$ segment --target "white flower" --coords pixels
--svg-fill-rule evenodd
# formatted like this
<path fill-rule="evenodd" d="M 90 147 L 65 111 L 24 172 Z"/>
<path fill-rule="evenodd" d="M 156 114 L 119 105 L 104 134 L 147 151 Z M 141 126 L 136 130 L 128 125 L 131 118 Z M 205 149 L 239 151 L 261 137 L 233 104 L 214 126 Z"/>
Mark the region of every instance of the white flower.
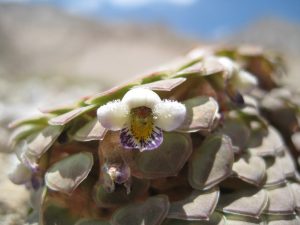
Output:
<path fill-rule="evenodd" d="M 165 100 L 161 100 L 157 94 L 151 90 L 143 88 L 134 88 L 126 93 L 121 101 L 117 100 L 108 103 L 100 107 L 97 111 L 97 116 L 100 123 L 107 129 L 116 131 L 121 129 L 120 137 L 122 145 L 126 148 L 131 149 L 137 148 L 141 151 L 155 149 L 163 142 L 163 135 L 162 130 L 167 131 L 172 131 L 179 127 L 184 121 L 186 113 L 186 109 L 184 105 L 176 101 Z"/>

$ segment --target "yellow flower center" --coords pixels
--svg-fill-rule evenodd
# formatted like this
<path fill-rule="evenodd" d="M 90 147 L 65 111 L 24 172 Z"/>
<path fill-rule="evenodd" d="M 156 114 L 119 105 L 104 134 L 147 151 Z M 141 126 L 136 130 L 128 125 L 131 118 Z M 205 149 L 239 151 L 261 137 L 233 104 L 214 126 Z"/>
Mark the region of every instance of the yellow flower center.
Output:
<path fill-rule="evenodd" d="M 150 138 L 154 128 L 153 123 L 154 119 L 153 118 L 153 114 L 151 109 L 147 107 L 136 107 L 138 108 L 134 108 L 131 110 L 130 121 L 130 128 L 131 132 L 135 139 L 136 139 L 140 142 L 144 142 L 149 138 Z"/>

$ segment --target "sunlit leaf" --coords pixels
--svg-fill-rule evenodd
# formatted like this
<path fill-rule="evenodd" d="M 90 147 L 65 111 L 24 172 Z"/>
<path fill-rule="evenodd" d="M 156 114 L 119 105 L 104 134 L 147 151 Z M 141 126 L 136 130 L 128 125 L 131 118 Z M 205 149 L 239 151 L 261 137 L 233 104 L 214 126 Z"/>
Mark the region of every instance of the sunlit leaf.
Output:
<path fill-rule="evenodd" d="M 209 131 L 212 127 L 214 120 L 216 119 L 219 108 L 218 104 L 212 97 L 208 97 L 202 96 L 204 97 L 198 97 L 190 99 L 182 103 L 186 104 L 185 105 L 187 110 L 187 115 L 185 120 L 182 125 L 178 130 L 188 132 L 193 132 L 201 130 Z"/>
<path fill-rule="evenodd" d="M 283 187 L 278 187 L 273 189 L 269 189 L 267 190 L 269 198 L 269 202 L 264 212 L 264 213 L 274 215 L 286 215 L 293 214 L 295 206 L 294 197 L 291 191 L 288 186 L 281 186 Z"/>
<path fill-rule="evenodd" d="M 194 221 L 183 220 L 175 219 L 167 219 L 161 224 L 164 225 L 227 225 L 225 218 L 222 214 L 215 212 L 214 212 L 208 220 Z"/>
<path fill-rule="evenodd" d="M 49 120 L 49 124 L 54 125 L 64 125 L 66 124 L 75 118 L 81 115 L 82 114 L 87 112 L 95 108 L 97 106 L 93 105 L 88 105 L 83 107 L 77 108 L 66 113 L 60 115 Z"/>
<path fill-rule="evenodd" d="M 210 60 L 204 59 L 204 60 L 199 62 L 176 73 L 176 76 L 190 75 L 194 74 L 197 75 L 201 75 L 205 76 L 214 74 L 222 72 L 224 69 L 224 67 L 216 60 Z"/>
<path fill-rule="evenodd" d="M 74 134 L 73 138 L 78 141 L 84 141 L 99 140 L 103 140 L 104 137 L 107 131 L 99 122 L 97 118 L 95 118 L 89 122 L 81 128 Z"/>
<path fill-rule="evenodd" d="M 186 220 L 208 220 L 212 213 L 213 213 L 217 203 L 218 202 L 219 192 L 218 188 L 213 188 L 213 189 L 205 191 L 193 191 L 190 196 L 187 197 L 187 198 L 180 201 L 172 202 L 170 206 L 169 212 L 167 217 L 170 218 Z"/>
<path fill-rule="evenodd" d="M 8 125 L 10 129 L 11 128 L 15 128 L 25 125 L 47 125 L 48 121 L 48 118 L 45 116 L 36 116 L 34 117 L 28 118 L 17 120 L 13 122 Z"/>
<path fill-rule="evenodd" d="M 81 152 L 83 153 L 78 153 L 67 157 L 51 166 L 51 168 L 46 172 L 45 176 L 45 180 L 46 184 L 50 189 L 66 193 L 71 193 L 88 175 L 93 165 L 93 157 L 91 153 L 85 152 Z"/>
<path fill-rule="evenodd" d="M 257 186 L 261 185 L 265 178 L 266 174 L 266 166 L 265 162 L 262 158 L 253 156 L 249 157 L 242 157 L 235 162 L 234 161 L 233 167 L 232 169 L 236 176 L 245 181 L 249 183 L 253 184 Z"/>
<path fill-rule="evenodd" d="M 261 143 L 257 142 L 258 143 L 249 143 L 250 146 L 252 146 L 248 149 L 251 154 L 261 156 L 273 156 L 283 151 L 284 147 L 284 143 L 279 133 L 274 128 L 270 127 L 269 126 L 268 133 L 264 136 L 263 132 L 261 132 L 257 131 L 254 135 L 258 135 L 257 139 L 261 138 Z M 251 137 L 254 138 L 256 137 Z"/>
<path fill-rule="evenodd" d="M 189 163 L 189 181 L 192 187 L 199 190 L 207 189 L 217 184 L 226 178 L 231 174 L 234 157 L 232 146 L 230 139 L 226 136 L 216 135 L 211 135 L 205 140 L 199 148 L 195 149 L 190 162 Z"/>
<path fill-rule="evenodd" d="M 180 170 L 184 165 L 190 156 L 192 152 L 192 144 L 190 136 L 186 134 L 180 133 L 164 133 L 164 140 L 162 144 L 156 149 L 152 151 L 143 152 L 139 152 L 135 155 L 133 160 L 130 164 L 132 171 L 133 176 L 149 179 L 165 177 L 172 176 L 176 176 Z"/>
<path fill-rule="evenodd" d="M 266 177 L 265 186 L 270 186 L 277 185 L 285 183 L 285 176 L 284 171 L 278 157 L 274 158 L 267 158 L 266 161 L 267 168 L 266 171 Z"/>
<path fill-rule="evenodd" d="M 294 197 L 296 208 L 297 211 L 300 212 L 300 184 L 298 183 L 294 183 L 290 184 L 290 189 L 292 192 Z"/>
<path fill-rule="evenodd" d="M 241 189 L 243 190 L 239 190 L 232 192 L 234 193 L 227 193 L 221 194 L 218 206 L 217 207 L 225 213 L 228 213 L 258 218 L 266 207 L 268 200 L 267 192 L 263 190 L 255 189 Z"/>
<path fill-rule="evenodd" d="M 167 215 L 169 207 L 168 197 L 160 195 L 159 196 L 149 197 L 145 202 L 134 204 L 128 205 L 116 211 L 113 216 L 111 222 L 112 225 L 160 225 Z"/>
<path fill-rule="evenodd" d="M 137 86 L 137 87 L 148 88 L 154 91 L 170 91 L 181 84 L 186 81 L 186 78 L 185 78 L 179 77 L 181 78 L 177 78 L 161 80 L 145 84 Z"/>
<path fill-rule="evenodd" d="M 99 93 L 89 98 L 86 102 L 88 104 L 92 104 L 101 105 L 105 104 L 110 101 L 118 99 L 121 99 L 125 93 L 131 89 L 133 87 L 140 84 L 139 82 L 135 82 L 135 83 L 128 84 L 124 84 L 113 88 L 107 91 Z"/>
<path fill-rule="evenodd" d="M 281 216 L 267 215 L 265 219 L 267 225 L 299 225 L 300 223 L 300 219 L 293 215 L 289 216 Z"/>
<path fill-rule="evenodd" d="M 32 176 L 32 171 L 28 168 L 22 164 L 21 163 L 16 166 L 16 167 L 8 176 L 10 180 L 11 181 L 15 184 L 24 184 L 30 181 Z"/>
<path fill-rule="evenodd" d="M 240 216 L 228 214 L 226 216 L 226 225 L 266 225 L 258 219 L 244 216 Z"/>
<path fill-rule="evenodd" d="M 291 178 L 295 176 L 296 169 L 295 167 L 295 163 L 288 149 L 285 149 L 285 150 L 282 156 L 278 157 L 278 160 L 284 173 L 286 178 Z"/>

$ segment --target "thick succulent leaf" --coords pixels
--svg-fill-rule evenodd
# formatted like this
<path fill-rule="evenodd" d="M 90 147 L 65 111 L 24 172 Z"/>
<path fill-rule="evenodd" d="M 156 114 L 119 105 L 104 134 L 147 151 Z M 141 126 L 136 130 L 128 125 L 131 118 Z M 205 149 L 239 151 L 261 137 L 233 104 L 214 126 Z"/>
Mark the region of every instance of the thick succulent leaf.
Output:
<path fill-rule="evenodd" d="M 290 107 L 282 100 L 276 97 L 273 97 L 272 95 L 268 93 L 261 103 L 263 111 L 264 111 L 268 118 L 271 122 L 275 126 L 283 133 L 292 135 L 298 128 L 299 130 L 299 126 L 297 118 L 297 113 L 295 109 L 291 107 Z"/>
<path fill-rule="evenodd" d="M 226 225 L 265 225 L 260 220 L 256 218 L 252 218 L 243 216 L 231 215 L 226 215 Z"/>
<path fill-rule="evenodd" d="M 257 139 L 261 138 L 261 143 L 257 143 L 253 144 L 254 143 L 249 143 L 250 146 L 249 151 L 251 154 L 261 156 L 273 156 L 277 154 L 282 153 L 284 148 L 284 143 L 279 133 L 274 128 L 270 127 L 269 126 L 268 133 L 266 136 L 262 136 L 262 132 L 257 132 L 252 135 L 256 135 L 260 136 L 255 138 Z"/>
<path fill-rule="evenodd" d="M 293 215 L 291 216 L 270 216 L 270 215 L 265 217 L 266 225 L 299 225 L 300 223 L 300 219 Z"/>
<path fill-rule="evenodd" d="M 242 189 L 231 193 L 227 193 L 221 194 L 218 206 L 217 207 L 225 213 L 235 214 L 257 218 L 260 216 L 267 204 L 268 200 L 267 192 L 261 189 L 262 190 L 256 189 Z"/>
<path fill-rule="evenodd" d="M 105 189 L 103 185 L 99 184 L 95 185 L 94 190 L 94 199 L 96 202 L 98 206 L 107 208 L 121 205 L 129 203 L 130 201 L 134 201 L 135 198 L 144 194 L 147 190 L 149 186 L 149 181 L 140 179 L 133 178 L 132 181 L 131 186 L 130 193 L 128 194 L 125 187 L 117 187 L 115 191 L 113 192 L 109 192 Z"/>
<path fill-rule="evenodd" d="M 187 113 L 186 118 L 182 125 L 178 130 L 188 132 L 193 132 L 201 130 L 206 131 L 210 131 L 213 125 L 213 123 L 217 116 L 219 108 L 218 104 L 212 97 L 200 96 L 202 97 L 198 97 L 190 99 L 184 102 L 182 102 L 186 105 Z"/>
<path fill-rule="evenodd" d="M 227 136 L 217 135 L 211 135 L 205 139 L 201 146 L 195 149 L 191 159 L 189 163 L 189 182 L 193 188 L 200 190 L 207 189 L 217 184 L 226 178 L 231 174 L 234 156 L 232 145 L 230 140 Z"/>
<path fill-rule="evenodd" d="M 132 170 L 132 175 L 141 178 L 151 179 L 173 176 L 176 176 L 180 170 L 184 165 L 190 156 L 192 152 L 192 142 L 190 136 L 186 134 L 173 132 L 171 133 L 164 133 L 164 140 L 162 144 L 156 149 L 152 151 L 142 152 L 138 152 L 134 157 L 133 161 L 129 163 Z"/>
<path fill-rule="evenodd" d="M 154 91 L 169 91 L 173 90 L 173 89 L 181 84 L 186 81 L 186 78 L 180 77 L 178 78 L 177 78 L 161 80 L 149 83 L 137 86 L 137 87 L 148 88 Z"/>
<path fill-rule="evenodd" d="M 72 110 L 76 108 L 76 104 L 72 105 L 66 105 L 56 106 L 49 108 L 43 108 L 39 109 L 40 111 L 41 112 L 47 114 L 53 114 L 57 115 L 67 113 L 67 112 Z"/>
<path fill-rule="evenodd" d="M 32 176 L 32 171 L 24 165 L 21 163 L 16 166 L 16 167 L 8 176 L 10 180 L 11 181 L 15 184 L 24 184 L 30 181 Z"/>
<path fill-rule="evenodd" d="M 225 120 L 222 130 L 220 132 L 230 137 L 232 142 L 233 146 L 234 147 L 240 152 L 246 149 L 249 137 L 250 137 L 250 131 L 248 127 L 242 120 L 237 118 L 233 119 L 229 119 L 229 118 Z"/>
<path fill-rule="evenodd" d="M 201 59 L 197 58 L 198 59 L 187 57 L 179 57 L 169 63 L 163 65 L 158 68 L 158 71 L 163 71 L 167 72 L 172 75 L 178 71 L 182 70 L 191 66 L 198 62 Z"/>
<path fill-rule="evenodd" d="M 284 186 L 276 188 L 266 190 L 268 191 L 269 201 L 264 213 L 274 215 L 286 215 L 293 214 L 295 206 L 294 197 L 291 191 L 288 186 Z"/>
<path fill-rule="evenodd" d="M 215 212 L 214 212 L 208 220 L 197 221 L 193 221 L 174 219 L 166 219 L 163 223 L 162 225 L 225 225 L 227 224 L 225 218 L 222 214 Z"/>
<path fill-rule="evenodd" d="M 107 221 L 96 219 L 82 219 L 78 221 L 74 224 L 77 225 L 110 225 L 109 221 Z"/>
<path fill-rule="evenodd" d="M 278 157 L 274 158 L 268 158 L 264 161 L 266 161 L 267 168 L 266 172 L 267 174 L 265 184 L 265 186 L 272 186 L 281 184 L 285 183 L 285 174 L 281 164 Z"/>
<path fill-rule="evenodd" d="M 171 202 L 169 212 L 167 217 L 170 218 L 186 220 L 208 220 L 212 213 L 213 213 L 219 198 L 219 189 L 217 188 L 213 188 L 213 189 L 205 191 L 198 191 L 196 190 L 192 192 L 190 196 L 189 196 L 185 199 L 179 201 Z"/>
<path fill-rule="evenodd" d="M 77 131 L 73 136 L 74 140 L 81 141 L 101 140 L 103 140 L 104 137 L 107 131 L 99 122 L 97 118 L 94 119 L 90 121 Z"/>
<path fill-rule="evenodd" d="M 143 84 L 151 83 L 157 81 L 162 80 L 168 75 L 168 71 L 166 71 L 159 69 L 155 68 L 157 69 L 148 71 L 140 76 L 138 76 L 137 80 L 140 80 L 140 83 Z"/>
<path fill-rule="evenodd" d="M 48 121 L 48 118 L 45 116 L 35 116 L 37 117 L 33 117 L 24 119 L 17 120 L 13 122 L 8 125 L 9 128 L 15 128 L 25 125 L 47 125 Z"/>
<path fill-rule="evenodd" d="M 93 165 L 93 155 L 87 152 L 83 152 L 79 153 L 67 157 L 51 166 L 51 168 L 46 172 L 45 177 L 45 182 L 48 187 L 53 190 L 62 192 L 70 194 L 88 175 Z"/>
<path fill-rule="evenodd" d="M 297 150 L 300 151 L 300 132 L 297 132 L 293 134 L 291 138 L 292 142 Z"/>
<path fill-rule="evenodd" d="M 74 109 L 66 113 L 60 115 L 49 120 L 49 124 L 54 125 L 64 125 L 68 123 L 69 122 L 82 114 L 87 112 L 95 108 L 97 106 L 93 105 L 90 105 L 86 106 Z"/>
<path fill-rule="evenodd" d="M 258 222 L 260 221 L 252 221 L 248 218 L 242 218 L 244 219 L 243 221 L 239 220 L 226 219 L 226 225 L 263 225 L 265 224 Z"/>
<path fill-rule="evenodd" d="M 41 225 L 74 225 L 74 224 L 78 218 L 74 218 L 70 213 L 70 211 L 66 208 L 59 206 L 55 204 L 47 204 L 47 205 L 43 207 L 42 218 L 40 222 Z"/>
<path fill-rule="evenodd" d="M 300 184 L 298 183 L 294 183 L 290 184 L 290 189 L 292 192 L 294 197 L 296 208 L 297 211 L 300 212 Z"/>
<path fill-rule="evenodd" d="M 101 105 L 105 104 L 110 101 L 122 98 L 125 93 L 133 87 L 140 84 L 139 82 L 135 82 L 135 83 L 128 84 L 124 84 L 113 88 L 107 91 L 99 93 L 89 98 L 86 102 L 86 104 L 92 104 Z"/>
<path fill-rule="evenodd" d="M 113 216 L 111 222 L 112 225 L 160 225 L 167 215 L 169 208 L 169 202 L 167 197 L 162 195 L 157 196 L 148 198 L 145 202 L 141 203 L 133 204 L 126 206 L 116 211 Z"/>
<path fill-rule="evenodd" d="M 39 158 L 50 148 L 57 139 L 62 132 L 63 130 L 63 126 L 48 126 L 38 133 L 30 136 L 25 140 L 21 143 L 19 144 L 18 149 L 20 149 L 15 151 L 21 151 L 16 153 L 24 164 L 29 164 L 29 166 L 34 167 L 34 165 Z"/>
<path fill-rule="evenodd" d="M 176 76 L 185 76 L 194 74 L 197 75 L 202 75 L 207 76 L 205 75 L 210 75 L 218 73 L 223 72 L 224 68 L 217 60 L 203 60 L 184 69 L 176 73 Z"/>
<path fill-rule="evenodd" d="M 9 140 L 8 143 L 10 146 L 14 146 L 24 139 L 25 139 L 30 136 L 37 133 L 38 132 L 42 130 L 46 126 L 28 125 L 24 125 L 20 127 L 16 129 L 15 129 L 11 135 Z"/>
<path fill-rule="evenodd" d="M 287 148 L 284 152 L 283 156 L 278 157 L 278 160 L 284 173 L 286 178 L 291 178 L 295 176 L 296 170 L 294 161 L 288 149 Z"/>
<path fill-rule="evenodd" d="M 266 174 L 266 166 L 265 162 L 261 157 L 251 156 L 249 157 L 243 157 L 239 158 L 236 162 L 234 162 L 232 170 L 233 170 L 235 176 L 239 177 L 242 180 L 251 184 L 253 184 L 257 186 L 260 186 L 263 182 L 265 178 Z"/>

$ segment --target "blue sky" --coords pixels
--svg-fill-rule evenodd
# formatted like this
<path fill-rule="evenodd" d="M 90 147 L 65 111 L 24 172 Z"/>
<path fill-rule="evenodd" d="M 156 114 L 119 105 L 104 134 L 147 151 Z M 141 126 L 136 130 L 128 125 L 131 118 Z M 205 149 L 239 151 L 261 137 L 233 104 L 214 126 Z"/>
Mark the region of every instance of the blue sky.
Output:
<path fill-rule="evenodd" d="M 72 13 L 84 15 L 91 17 L 104 19 L 104 20 L 120 22 L 131 21 L 141 23 L 161 23 L 171 27 L 177 31 L 183 33 L 196 37 L 213 38 L 228 34 L 252 22 L 260 19 L 264 17 L 280 17 L 300 24 L 300 0 L 0 0 L 0 2 L 18 2 L 40 4 L 50 4 L 64 9 Z"/>

